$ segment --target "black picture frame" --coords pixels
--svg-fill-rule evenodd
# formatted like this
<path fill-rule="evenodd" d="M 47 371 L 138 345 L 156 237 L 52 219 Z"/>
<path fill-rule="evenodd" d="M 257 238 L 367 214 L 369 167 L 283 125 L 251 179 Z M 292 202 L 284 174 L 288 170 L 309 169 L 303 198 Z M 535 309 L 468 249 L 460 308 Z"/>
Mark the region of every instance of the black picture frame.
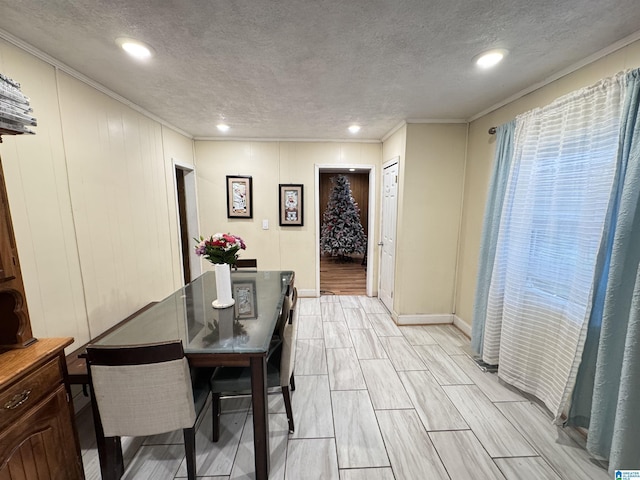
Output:
<path fill-rule="evenodd" d="M 226 176 L 227 206 L 227 218 L 253 218 L 252 197 L 252 176 L 230 176 Z"/>
<path fill-rule="evenodd" d="M 279 226 L 304 226 L 304 197 L 302 184 L 279 184 Z"/>

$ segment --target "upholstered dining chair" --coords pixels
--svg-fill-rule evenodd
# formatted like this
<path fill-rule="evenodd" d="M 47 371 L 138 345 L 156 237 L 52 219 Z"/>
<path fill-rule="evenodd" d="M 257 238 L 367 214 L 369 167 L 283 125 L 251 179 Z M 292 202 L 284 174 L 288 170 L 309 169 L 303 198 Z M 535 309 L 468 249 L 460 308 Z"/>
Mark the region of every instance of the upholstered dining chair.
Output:
<path fill-rule="evenodd" d="M 99 440 L 103 437 L 107 457 L 113 459 L 108 465 L 108 478 L 120 479 L 124 472 L 120 436 L 148 436 L 183 429 L 188 480 L 196 480 L 195 427 L 198 418 L 203 411 L 209 391 L 211 372 L 193 380 L 180 340 L 147 345 L 118 347 L 91 345 L 87 346 L 87 361 L 94 417 Z"/>
<path fill-rule="evenodd" d="M 294 286 L 287 289 L 287 290 L 276 326 L 274 330 L 274 340 L 280 339 L 284 329 L 285 322 L 292 323 L 293 319 L 293 313 L 296 307 L 297 301 L 297 290 Z"/>
<path fill-rule="evenodd" d="M 285 296 L 283 309 L 276 327 L 276 335 L 274 335 L 267 358 L 267 388 L 280 387 L 283 397 L 288 420 L 289 433 L 294 431 L 294 422 L 291 401 L 291 391 L 295 390 L 294 369 L 295 358 L 297 323 L 295 319 L 295 302 L 291 303 L 291 297 L 297 298 L 297 291 L 293 288 L 291 296 Z M 249 367 L 220 367 L 215 369 L 214 373 L 211 378 L 212 406 L 213 432 L 213 443 L 219 440 L 220 432 L 221 396 L 245 395 L 251 392 L 251 375 Z"/>

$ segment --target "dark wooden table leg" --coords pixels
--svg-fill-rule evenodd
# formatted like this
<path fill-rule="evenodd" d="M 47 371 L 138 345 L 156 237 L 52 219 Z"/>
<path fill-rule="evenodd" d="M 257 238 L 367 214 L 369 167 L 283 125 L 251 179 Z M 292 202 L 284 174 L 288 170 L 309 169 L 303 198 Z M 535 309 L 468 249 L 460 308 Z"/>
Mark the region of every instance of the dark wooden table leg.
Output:
<path fill-rule="evenodd" d="M 266 357 L 251 357 L 251 375 L 253 418 L 255 458 L 256 480 L 267 480 L 269 476 L 270 462 L 269 435 L 267 391 L 266 374 Z"/>

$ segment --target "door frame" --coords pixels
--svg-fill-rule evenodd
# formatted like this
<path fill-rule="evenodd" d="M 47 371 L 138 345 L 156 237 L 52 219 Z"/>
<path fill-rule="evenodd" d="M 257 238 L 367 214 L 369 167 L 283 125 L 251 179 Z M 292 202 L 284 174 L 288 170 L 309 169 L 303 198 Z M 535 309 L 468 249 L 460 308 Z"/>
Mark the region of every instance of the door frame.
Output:
<path fill-rule="evenodd" d="M 182 256 L 182 239 L 180 233 L 181 226 L 180 219 L 178 194 L 175 173 L 176 168 L 184 171 L 185 192 L 187 219 L 187 230 L 188 238 L 199 238 L 199 221 L 197 197 L 196 176 L 195 165 L 172 158 L 172 177 L 174 196 L 178 240 L 180 255 L 179 254 L 181 272 L 179 278 L 184 279 L 184 264 Z M 195 249 L 189 249 L 189 264 L 191 276 L 191 281 L 202 274 L 202 264 L 200 259 L 195 253 Z"/>
<path fill-rule="evenodd" d="M 398 177 L 400 174 L 400 156 L 394 156 L 382 164 L 381 172 L 381 187 L 380 191 L 381 211 L 379 226 L 379 234 L 380 242 L 382 242 L 383 232 L 384 196 L 384 170 L 397 163 L 398 166 Z M 393 262 L 393 269 L 392 284 L 393 290 L 395 293 L 395 284 L 396 278 L 395 274 L 397 245 L 397 231 L 398 215 L 397 215 L 399 204 L 399 182 L 398 184 L 398 189 L 396 195 L 396 219 L 394 227 L 394 239 Z M 380 284 L 382 276 L 380 271 L 378 277 L 378 296 L 379 298 Z M 379 271 L 381 267 L 382 248 L 380 248 L 379 253 L 380 258 L 378 259 Z M 392 299 L 392 306 L 394 305 L 395 295 Z M 391 313 L 395 315 L 392 307 L 391 311 Z"/>
<path fill-rule="evenodd" d="M 315 297 L 320 297 L 320 234 L 321 224 L 319 196 L 320 190 L 320 174 L 321 170 L 328 170 L 349 172 L 352 168 L 362 172 L 368 171 L 369 176 L 368 209 L 367 253 L 366 286 L 366 293 L 368 297 L 373 297 L 373 269 L 370 264 L 372 257 L 374 243 L 375 207 L 375 183 L 376 179 L 375 170 L 375 165 L 365 164 L 315 164 L 315 254 L 316 280 Z"/>

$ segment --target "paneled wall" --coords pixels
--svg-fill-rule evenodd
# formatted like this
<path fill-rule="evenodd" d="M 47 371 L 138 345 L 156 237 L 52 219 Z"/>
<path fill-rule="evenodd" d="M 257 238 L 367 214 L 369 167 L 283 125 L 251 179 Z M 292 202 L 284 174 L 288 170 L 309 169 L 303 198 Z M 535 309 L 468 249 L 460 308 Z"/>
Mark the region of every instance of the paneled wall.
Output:
<path fill-rule="evenodd" d="M 162 299 L 180 285 L 180 266 L 173 177 L 172 158 L 193 164 L 192 141 L 18 48 L 0 40 L 0 71 L 20 82 L 24 93 L 29 96 L 38 124 L 35 136 L 4 137 L 0 148 L 34 336 L 72 336 L 82 344 L 149 302 Z"/>
<path fill-rule="evenodd" d="M 122 319 L 151 300 L 160 299 L 172 291 L 174 284 L 167 188 L 162 151 L 162 126 L 66 74 L 59 74 L 59 90 L 63 131 L 73 133 L 68 140 L 65 135 L 68 180 L 87 310 L 92 335 L 107 329 L 117 320 Z"/>
<path fill-rule="evenodd" d="M 61 120 L 59 115 L 56 72 L 53 67 L 14 47 L 0 41 L 0 71 L 20 82 L 24 93 L 30 97 L 38 122 L 37 136 L 4 137 L 0 149 L 6 180 L 8 197 L 22 270 L 33 332 L 35 336 L 72 336 L 78 339 L 89 339 L 89 334 L 84 297 L 67 174 Z"/>

